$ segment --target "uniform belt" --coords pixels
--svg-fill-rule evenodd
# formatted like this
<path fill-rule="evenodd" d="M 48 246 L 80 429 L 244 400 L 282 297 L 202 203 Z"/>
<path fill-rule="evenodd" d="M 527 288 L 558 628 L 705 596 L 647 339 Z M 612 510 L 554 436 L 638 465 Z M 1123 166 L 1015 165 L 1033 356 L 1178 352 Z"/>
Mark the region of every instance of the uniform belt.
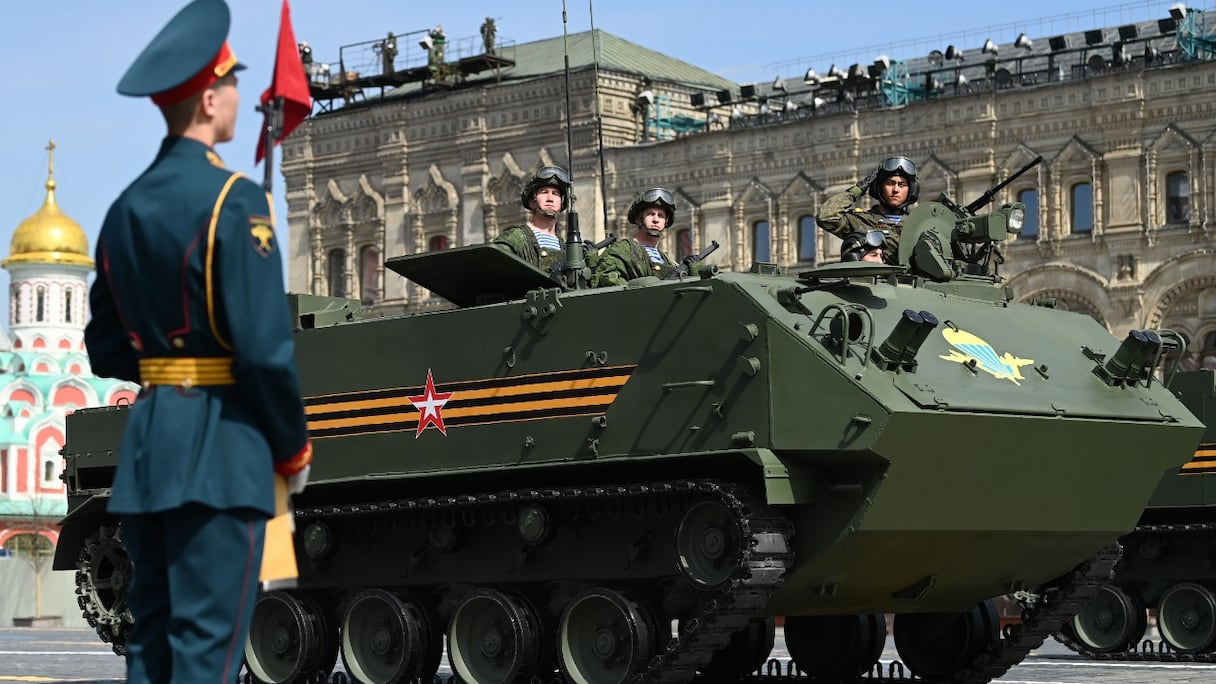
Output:
<path fill-rule="evenodd" d="M 141 381 L 145 388 L 154 385 L 180 386 L 184 387 L 199 386 L 220 386 L 236 384 L 231 369 L 233 361 L 232 357 L 168 357 L 164 358 L 143 358 L 139 360 Z"/>

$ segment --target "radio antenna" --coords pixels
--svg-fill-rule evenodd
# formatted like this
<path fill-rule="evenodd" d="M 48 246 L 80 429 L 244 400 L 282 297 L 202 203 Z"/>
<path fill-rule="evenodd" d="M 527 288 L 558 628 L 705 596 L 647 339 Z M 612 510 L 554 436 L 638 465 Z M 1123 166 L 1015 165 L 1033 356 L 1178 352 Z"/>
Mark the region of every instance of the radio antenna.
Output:
<path fill-rule="evenodd" d="M 565 248 L 565 260 L 562 266 L 561 278 L 569 289 L 578 289 L 584 280 L 588 279 L 584 247 L 578 223 L 578 215 L 575 209 L 575 194 L 573 189 L 574 167 L 572 136 L 572 123 L 570 85 L 570 61 L 568 43 L 566 1 L 562 0 L 563 44 L 565 80 L 566 133 L 567 151 L 567 168 L 571 181 L 567 206 L 567 226 Z"/>
<path fill-rule="evenodd" d="M 605 162 L 604 156 L 603 118 L 598 90 L 599 76 L 598 72 L 599 64 L 599 37 L 595 30 L 593 6 L 592 0 L 588 0 L 588 5 L 593 49 L 595 114 L 597 127 L 597 134 L 599 169 L 600 191 L 604 231 L 608 234 L 608 217 Z"/>

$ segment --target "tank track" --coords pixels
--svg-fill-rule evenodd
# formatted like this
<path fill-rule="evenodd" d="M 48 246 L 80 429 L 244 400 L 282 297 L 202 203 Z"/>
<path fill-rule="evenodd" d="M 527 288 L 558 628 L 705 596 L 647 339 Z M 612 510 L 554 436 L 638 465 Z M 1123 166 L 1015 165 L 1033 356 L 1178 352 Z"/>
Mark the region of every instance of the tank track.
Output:
<path fill-rule="evenodd" d="M 1069 649 L 1087 658 L 1103 661 L 1186 663 L 1216 663 L 1216 652 L 1187 654 L 1172 652 L 1168 644 L 1164 641 L 1143 640 L 1133 649 L 1121 652 L 1098 653 L 1090 649 L 1061 629 L 1054 636 L 1057 641 Z M 1196 523 L 1192 524 L 1165 524 L 1137 526 L 1133 533 L 1181 533 L 1212 532 L 1216 531 L 1216 523 Z"/>
<path fill-rule="evenodd" d="M 984 684 L 1002 676 L 1053 634 L 1064 621 L 1070 618 L 1085 605 L 1110 578 L 1121 553 L 1120 545 L 1114 544 L 1103 549 L 1069 573 L 1040 588 L 1034 594 L 1020 593 L 1016 598 L 1024 607 L 1021 624 L 1010 625 L 1004 629 L 1003 637 L 994 641 L 966 667 L 949 679 L 938 682 L 916 678 L 905 672 L 901 662 L 888 663 L 884 677 L 881 663 L 869 674 L 854 680 L 866 684 L 905 684 L 910 681 L 927 684 Z M 793 673 L 775 674 L 754 675 L 740 681 L 750 684 L 771 684 L 779 682 L 800 682 L 817 681 L 811 677 Z"/>
<path fill-rule="evenodd" d="M 732 484 L 699 480 L 686 480 L 646 484 L 611 486 L 544 488 L 474 495 L 409 499 L 397 501 L 296 509 L 297 523 L 307 523 L 309 519 L 414 512 L 444 514 L 493 509 L 502 504 L 520 505 L 529 503 L 554 504 L 592 502 L 626 510 L 660 499 L 675 502 L 693 497 L 715 500 L 733 513 L 738 539 L 746 540 L 736 557 L 732 578 L 703 603 L 704 610 L 695 617 L 682 619 L 679 632 L 633 681 L 663 684 L 691 681 L 699 668 L 708 665 L 714 653 L 727 645 L 732 634 L 745 626 L 752 617 L 761 615 L 770 597 L 781 585 L 792 560 L 789 541 L 793 533 L 792 522 L 768 508 L 761 499 Z"/>

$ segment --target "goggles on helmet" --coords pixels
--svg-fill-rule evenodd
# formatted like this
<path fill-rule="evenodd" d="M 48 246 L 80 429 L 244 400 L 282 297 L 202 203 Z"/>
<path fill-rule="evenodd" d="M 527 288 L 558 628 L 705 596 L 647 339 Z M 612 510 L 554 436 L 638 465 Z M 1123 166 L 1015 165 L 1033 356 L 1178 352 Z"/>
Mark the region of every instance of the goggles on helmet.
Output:
<path fill-rule="evenodd" d="M 545 181 L 556 180 L 560 183 L 569 186 L 571 183 L 570 178 L 566 171 L 558 167 L 552 166 L 546 166 L 537 171 L 534 178 Z"/>
<path fill-rule="evenodd" d="M 882 170 L 888 173 L 892 173 L 901 172 L 910 177 L 915 177 L 917 172 L 916 166 L 909 158 L 902 156 L 897 156 L 886 159 L 881 166 Z"/>
<path fill-rule="evenodd" d="M 645 203 L 656 203 L 661 202 L 671 206 L 675 206 L 674 197 L 671 192 L 663 188 L 653 188 L 642 194 L 640 198 L 640 202 Z"/>

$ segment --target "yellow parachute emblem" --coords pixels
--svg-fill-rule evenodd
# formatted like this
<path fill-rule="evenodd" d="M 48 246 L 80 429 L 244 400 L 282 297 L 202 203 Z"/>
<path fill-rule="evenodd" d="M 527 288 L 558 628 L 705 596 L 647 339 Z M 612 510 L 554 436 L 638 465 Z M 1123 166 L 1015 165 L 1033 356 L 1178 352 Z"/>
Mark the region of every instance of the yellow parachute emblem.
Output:
<path fill-rule="evenodd" d="M 1008 379 L 1016 385 L 1020 385 L 1019 381 L 1025 379 L 1019 370 L 1022 366 L 1033 364 L 1033 360 L 1016 357 L 1007 352 L 1000 356 L 989 343 L 975 335 L 959 329 L 945 328 L 942 332 L 943 336 L 954 348 L 946 355 L 939 356 L 944 360 L 962 363 L 974 363 L 973 367 L 984 371 L 999 379 Z"/>

